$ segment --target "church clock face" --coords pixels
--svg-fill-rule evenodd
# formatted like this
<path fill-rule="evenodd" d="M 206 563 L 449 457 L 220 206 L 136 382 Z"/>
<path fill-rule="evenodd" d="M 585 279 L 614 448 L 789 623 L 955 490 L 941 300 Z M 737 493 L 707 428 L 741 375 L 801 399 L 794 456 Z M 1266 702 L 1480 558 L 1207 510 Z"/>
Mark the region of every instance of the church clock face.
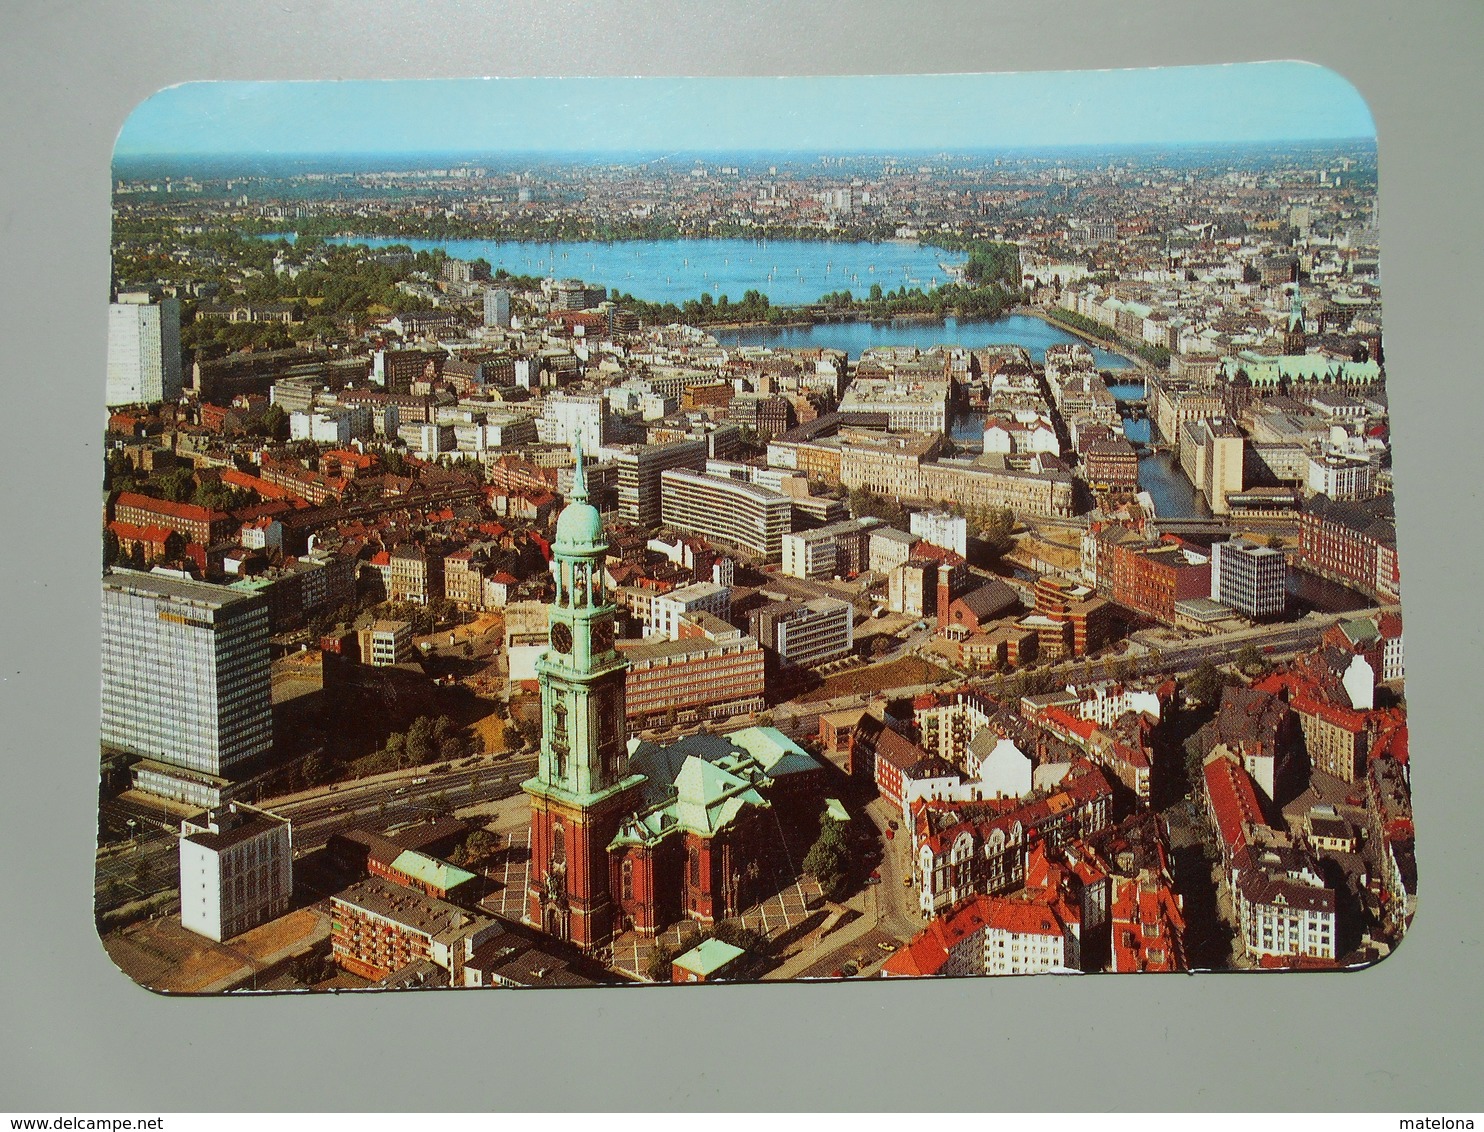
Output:
<path fill-rule="evenodd" d="M 550 634 L 551 645 L 558 652 L 564 654 L 570 652 L 573 642 L 572 632 L 569 626 L 561 622 L 559 622 L 552 627 Z"/>
<path fill-rule="evenodd" d="M 594 647 L 594 651 L 600 653 L 609 651 L 613 647 L 614 629 L 612 622 L 608 620 L 600 620 L 593 625 L 592 632 L 592 639 Z"/>

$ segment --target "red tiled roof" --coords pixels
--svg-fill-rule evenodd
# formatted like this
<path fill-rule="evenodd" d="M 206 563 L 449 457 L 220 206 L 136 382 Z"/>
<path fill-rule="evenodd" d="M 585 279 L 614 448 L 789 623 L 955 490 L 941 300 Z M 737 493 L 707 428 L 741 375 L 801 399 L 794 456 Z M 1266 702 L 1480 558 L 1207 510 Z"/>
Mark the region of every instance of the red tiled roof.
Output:
<path fill-rule="evenodd" d="M 229 517 L 224 513 L 192 504 L 159 499 L 131 492 L 121 492 L 116 501 L 116 506 L 148 510 L 180 519 L 198 522 L 213 522 L 225 520 Z"/>
<path fill-rule="evenodd" d="M 1217 756 L 1207 760 L 1203 772 L 1211 808 L 1216 817 L 1219 833 L 1228 850 L 1247 845 L 1245 829 L 1246 824 L 1266 825 L 1251 779 L 1243 769 L 1225 757 Z"/>

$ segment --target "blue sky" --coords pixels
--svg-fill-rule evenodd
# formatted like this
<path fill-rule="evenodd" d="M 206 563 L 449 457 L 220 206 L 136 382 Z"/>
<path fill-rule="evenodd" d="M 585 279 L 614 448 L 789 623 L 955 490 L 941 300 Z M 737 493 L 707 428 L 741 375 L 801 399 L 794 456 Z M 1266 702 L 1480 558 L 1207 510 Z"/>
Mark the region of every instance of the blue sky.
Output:
<path fill-rule="evenodd" d="M 1374 136 L 1369 108 L 1348 81 L 1329 69 L 1302 63 L 1262 63 L 1138 70 L 937 76 L 650 79 L 605 78 L 193 83 L 162 90 L 135 109 L 120 132 L 115 156 L 145 155 L 568 152 L 833 151 L 837 152 L 1310 140 Z"/>

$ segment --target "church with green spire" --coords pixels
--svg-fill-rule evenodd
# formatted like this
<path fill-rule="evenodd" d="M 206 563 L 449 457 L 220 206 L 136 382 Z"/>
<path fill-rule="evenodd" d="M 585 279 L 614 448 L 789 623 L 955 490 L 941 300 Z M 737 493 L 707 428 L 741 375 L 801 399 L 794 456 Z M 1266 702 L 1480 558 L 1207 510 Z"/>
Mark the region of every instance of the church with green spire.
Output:
<path fill-rule="evenodd" d="M 628 738 L 624 684 L 628 665 L 615 641 L 615 608 L 604 576 L 608 544 L 600 513 L 589 499 L 581 443 L 576 445 L 573 489 L 556 525 L 551 564 L 556 596 L 548 612 L 549 646 L 536 665 L 542 704 L 542 738 L 536 775 L 522 785 L 531 803 L 530 864 L 525 920 L 536 928 L 587 949 L 602 947 L 626 930 L 651 935 L 683 916 L 707 925 L 736 914 L 794 878 L 796 863 L 817 832 L 823 769 L 815 759 L 774 728 L 749 728 L 726 735 L 693 735 L 665 747 Z"/>

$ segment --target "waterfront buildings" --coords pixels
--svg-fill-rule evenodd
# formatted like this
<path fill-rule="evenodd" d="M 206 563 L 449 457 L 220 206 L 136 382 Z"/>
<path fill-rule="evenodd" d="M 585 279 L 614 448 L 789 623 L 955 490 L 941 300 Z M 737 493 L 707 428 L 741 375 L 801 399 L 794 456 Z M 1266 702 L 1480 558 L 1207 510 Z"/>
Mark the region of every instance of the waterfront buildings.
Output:
<path fill-rule="evenodd" d="M 1119 527 L 1108 527 L 1098 534 L 1097 568 L 1098 590 L 1114 601 L 1136 612 L 1163 622 L 1173 622 L 1176 603 L 1193 598 L 1208 598 L 1211 591 L 1211 560 L 1196 548 L 1170 535 L 1156 542 L 1129 536 L 1129 532 Z"/>
<path fill-rule="evenodd" d="M 945 433 L 948 428 L 948 408 L 952 391 L 951 381 L 944 379 L 905 380 L 893 377 L 858 377 L 848 386 L 839 406 L 841 413 L 866 412 L 886 414 L 889 429 L 929 433 Z"/>
<path fill-rule="evenodd" d="M 182 926 L 219 943 L 287 913 L 292 895 L 293 846 L 291 824 L 287 818 L 234 801 L 208 812 L 196 821 L 182 821 L 178 851 Z"/>
<path fill-rule="evenodd" d="M 1390 495 L 1360 502 L 1335 501 L 1324 495 L 1316 495 L 1303 504 L 1299 527 L 1298 562 L 1306 568 L 1386 602 L 1396 602 L 1400 596 L 1393 502 Z"/>
<path fill-rule="evenodd" d="M 108 314 L 107 372 L 106 404 L 109 408 L 139 403 L 173 402 L 180 398 L 183 386 L 179 300 L 171 298 L 153 304 L 142 294 L 119 295 L 121 301 L 110 304 Z"/>
<path fill-rule="evenodd" d="M 1241 430 L 1231 421 L 1222 417 L 1189 421 L 1181 425 L 1179 451 L 1181 466 L 1193 486 L 1203 494 L 1213 514 L 1222 515 L 1229 513 L 1228 495 L 1241 491 L 1243 486 L 1245 438 Z"/>
<path fill-rule="evenodd" d="M 142 757 L 135 767 L 135 784 L 151 792 L 207 806 L 218 805 L 233 774 L 270 751 L 272 744 L 268 609 L 265 599 L 223 587 L 161 575 L 114 569 L 103 576 L 102 744 Z"/>

